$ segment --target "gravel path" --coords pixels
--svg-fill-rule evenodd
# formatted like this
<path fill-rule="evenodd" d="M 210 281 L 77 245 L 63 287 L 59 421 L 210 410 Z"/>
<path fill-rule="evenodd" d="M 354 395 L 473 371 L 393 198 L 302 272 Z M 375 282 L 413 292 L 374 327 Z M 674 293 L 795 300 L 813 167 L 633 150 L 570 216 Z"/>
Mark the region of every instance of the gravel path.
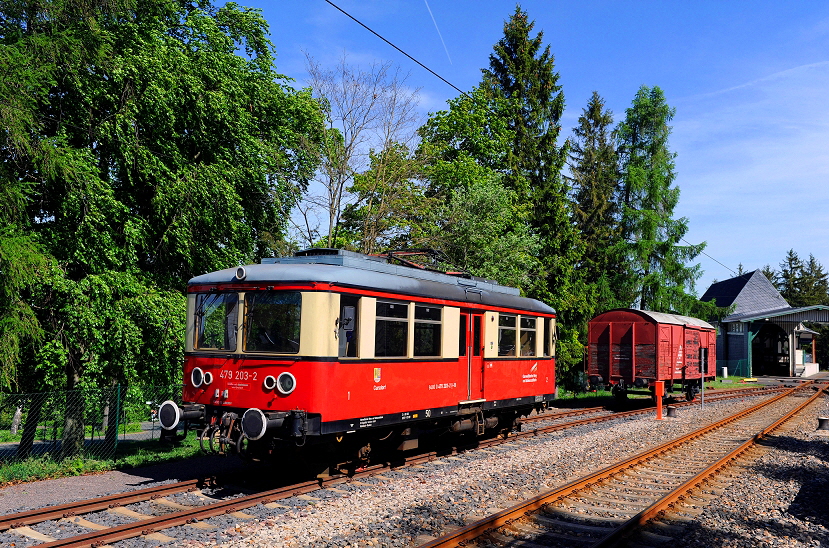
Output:
<path fill-rule="evenodd" d="M 361 485 L 346 485 L 312 494 L 315 500 L 288 499 L 279 503 L 285 507 L 272 510 L 259 506 L 244 511 L 257 519 L 239 520 L 221 533 L 230 537 L 223 547 L 258 546 L 411 546 L 465 524 L 464 518 L 480 517 L 512 505 L 531 496 L 683 434 L 756 403 L 758 399 L 749 400 L 706 405 L 705 411 L 697 407 L 678 409 L 676 419 L 656 421 L 651 417 L 629 419 L 583 427 L 434 462 L 428 465 L 383 474 L 384 479 L 365 480 Z M 187 540 L 182 546 L 199 547 L 213 545 L 218 537 Z M 700 543 L 687 543 L 692 546 L 718 546 L 701 539 Z M 772 490 L 766 500 L 773 507 L 777 502 Z M 803 491 L 792 484 L 794 497 Z M 810 430 L 816 424 L 813 413 Z M 828 441 L 821 437 L 818 444 Z M 746 495 L 736 495 L 737 501 Z"/>
<path fill-rule="evenodd" d="M 241 468 L 245 465 L 240 459 L 215 456 L 204 456 L 183 461 L 147 467 L 89 475 L 63 478 L 13 485 L 0 489 L 0 515 L 98 497 L 111 494 L 189 479 L 193 479 Z"/>

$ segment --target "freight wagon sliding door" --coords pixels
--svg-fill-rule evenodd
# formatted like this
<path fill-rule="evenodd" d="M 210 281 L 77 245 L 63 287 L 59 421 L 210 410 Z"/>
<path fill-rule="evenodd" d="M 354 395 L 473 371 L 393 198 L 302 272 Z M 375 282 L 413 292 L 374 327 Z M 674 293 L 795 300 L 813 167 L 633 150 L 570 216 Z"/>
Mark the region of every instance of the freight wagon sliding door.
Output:
<path fill-rule="evenodd" d="M 659 324 L 658 327 L 659 338 L 658 347 L 658 361 L 657 368 L 658 370 L 657 379 L 671 381 L 675 378 L 673 370 L 673 363 L 671 351 L 671 326 Z"/>
<path fill-rule="evenodd" d="M 467 400 L 471 401 L 484 399 L 483 374 L 483 324 L 483 314 L 462 311 L 461 316 L 461 357 L 466 357 L 467 365 Z"/>

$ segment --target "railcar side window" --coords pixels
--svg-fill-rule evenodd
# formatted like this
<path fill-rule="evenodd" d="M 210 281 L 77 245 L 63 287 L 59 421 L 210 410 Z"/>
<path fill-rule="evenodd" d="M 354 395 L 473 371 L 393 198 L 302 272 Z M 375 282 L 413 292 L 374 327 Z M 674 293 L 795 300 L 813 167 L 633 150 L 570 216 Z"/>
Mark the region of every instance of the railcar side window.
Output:
<path fill-rule="evenodd" d="M 376 307 L 375 357 L 407 357 L 408 330 L 408 303 L 395 303 L 378 301 Z"/>
<path fill-rule="evenodd" d="M 468 333 L 467 326 L 467 315 L 462 312 L 460 317 L 459 338 L 459 357 L 463 357 L 466 356 L 467 346 L 467 337 Z"/>
<path fill-rule="evenodd" d="M 520 321 L 520 356 L 536 356 L 536 318 L 522 317 Z"/>
<path fill-rule="evenodd" d="M 357 314 L 359 298 L 357 297 L 343 295 L 341 298 L 341 309 L 340 316 L 338 320 L 338 335 L 339 357 L 357 357 L 358 339 L 358 321 Z"/>
<path fill-rule="evenodd" d="M 197 295 L 195 319 L 196 325 L 196 348 L 201 349 L 235 351 L 236 345 L 238 298 L 238 293 L 209 293 Z"/>
<path fill-rule="evenodd" d="M 516 348 L 516 316 L 499 314 L 499 329 L 498 352 L 498 356 L 514 356 Z"/>
<path fill-rule="evenodd" d="M 301 293 L 292 291 L 267 291 L 265 292 L 250 292 L 245 295 L 245 350 L 256 352 L 299 353 L 301 305 Z"/>
<path fill-rule="evenodd" d="M 441 352 L 441 317 L 442 311 L 440 307 L 415 305 L 414 356 L 440 356 Z"/>

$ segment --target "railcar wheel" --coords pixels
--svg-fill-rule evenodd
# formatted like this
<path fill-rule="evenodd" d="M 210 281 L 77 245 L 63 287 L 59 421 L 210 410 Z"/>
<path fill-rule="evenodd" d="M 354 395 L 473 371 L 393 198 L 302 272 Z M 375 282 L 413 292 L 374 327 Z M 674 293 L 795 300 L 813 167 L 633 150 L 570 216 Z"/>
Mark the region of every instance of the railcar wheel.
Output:
<path fill-rule="evenodd" d="M 612 392 L 613 396 L 615 397 L 617 401 L 623 401 L 627 400 L 628 393 L 626 389 L 622 388 L 618 385 L 614 385 Z"/>
<path fill-rule="evenodd" d="M 220 428 L 213 427 L 208 438 L 209 447 L 211 452 L 219 454 L 224 454 L 224 444 L 221 440 L 221 432 Z"/>
<path fill-rule="evenodd" d="M 209 426 L 204 429 L 199 437 L 199 442 L 200 448 L 202 452 L 206 453 L 210 452 L 209 441 L 208 441 L 211 435 L 213 430 L 216 430 L 216 426 Z"/>
<path fill-rule="evenodd" d="M 695 400 L 696 392 L 692 386 L 688 386 L 690 387 L 687 387 L 685 392 L 686 400 L 690 402 Z"/>

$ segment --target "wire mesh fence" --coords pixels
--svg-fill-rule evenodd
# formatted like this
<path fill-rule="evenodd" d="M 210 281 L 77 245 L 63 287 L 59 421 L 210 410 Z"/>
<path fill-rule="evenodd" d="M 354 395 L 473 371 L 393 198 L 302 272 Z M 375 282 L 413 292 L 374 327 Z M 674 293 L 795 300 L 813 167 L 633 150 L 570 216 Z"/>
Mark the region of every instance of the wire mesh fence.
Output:
<path fill-rule="evenodd" d="M 136 443 L 161 438 L 161 429 L 157 414 L 159 404 L 168 399 L 181 403 L 182 384 L 164 386 L 129 386 L 119 385 L 103 388 L 21 394 L 0 394 L 0 464 L 18 461 L 31 457 L 45 457 L 60 459 L 80 456 L 97 459 L 110 459 L 118 457 L 120 449 Z"/>
<path fill-rule="evenodd" d="M 727 370 L 728 375 L 742 377 L 751 377 L 751 372 L 748 359 L 740 359 L 738 360 L 717 360 L 717 375 L 721 374 L 723 367 Z"/>

